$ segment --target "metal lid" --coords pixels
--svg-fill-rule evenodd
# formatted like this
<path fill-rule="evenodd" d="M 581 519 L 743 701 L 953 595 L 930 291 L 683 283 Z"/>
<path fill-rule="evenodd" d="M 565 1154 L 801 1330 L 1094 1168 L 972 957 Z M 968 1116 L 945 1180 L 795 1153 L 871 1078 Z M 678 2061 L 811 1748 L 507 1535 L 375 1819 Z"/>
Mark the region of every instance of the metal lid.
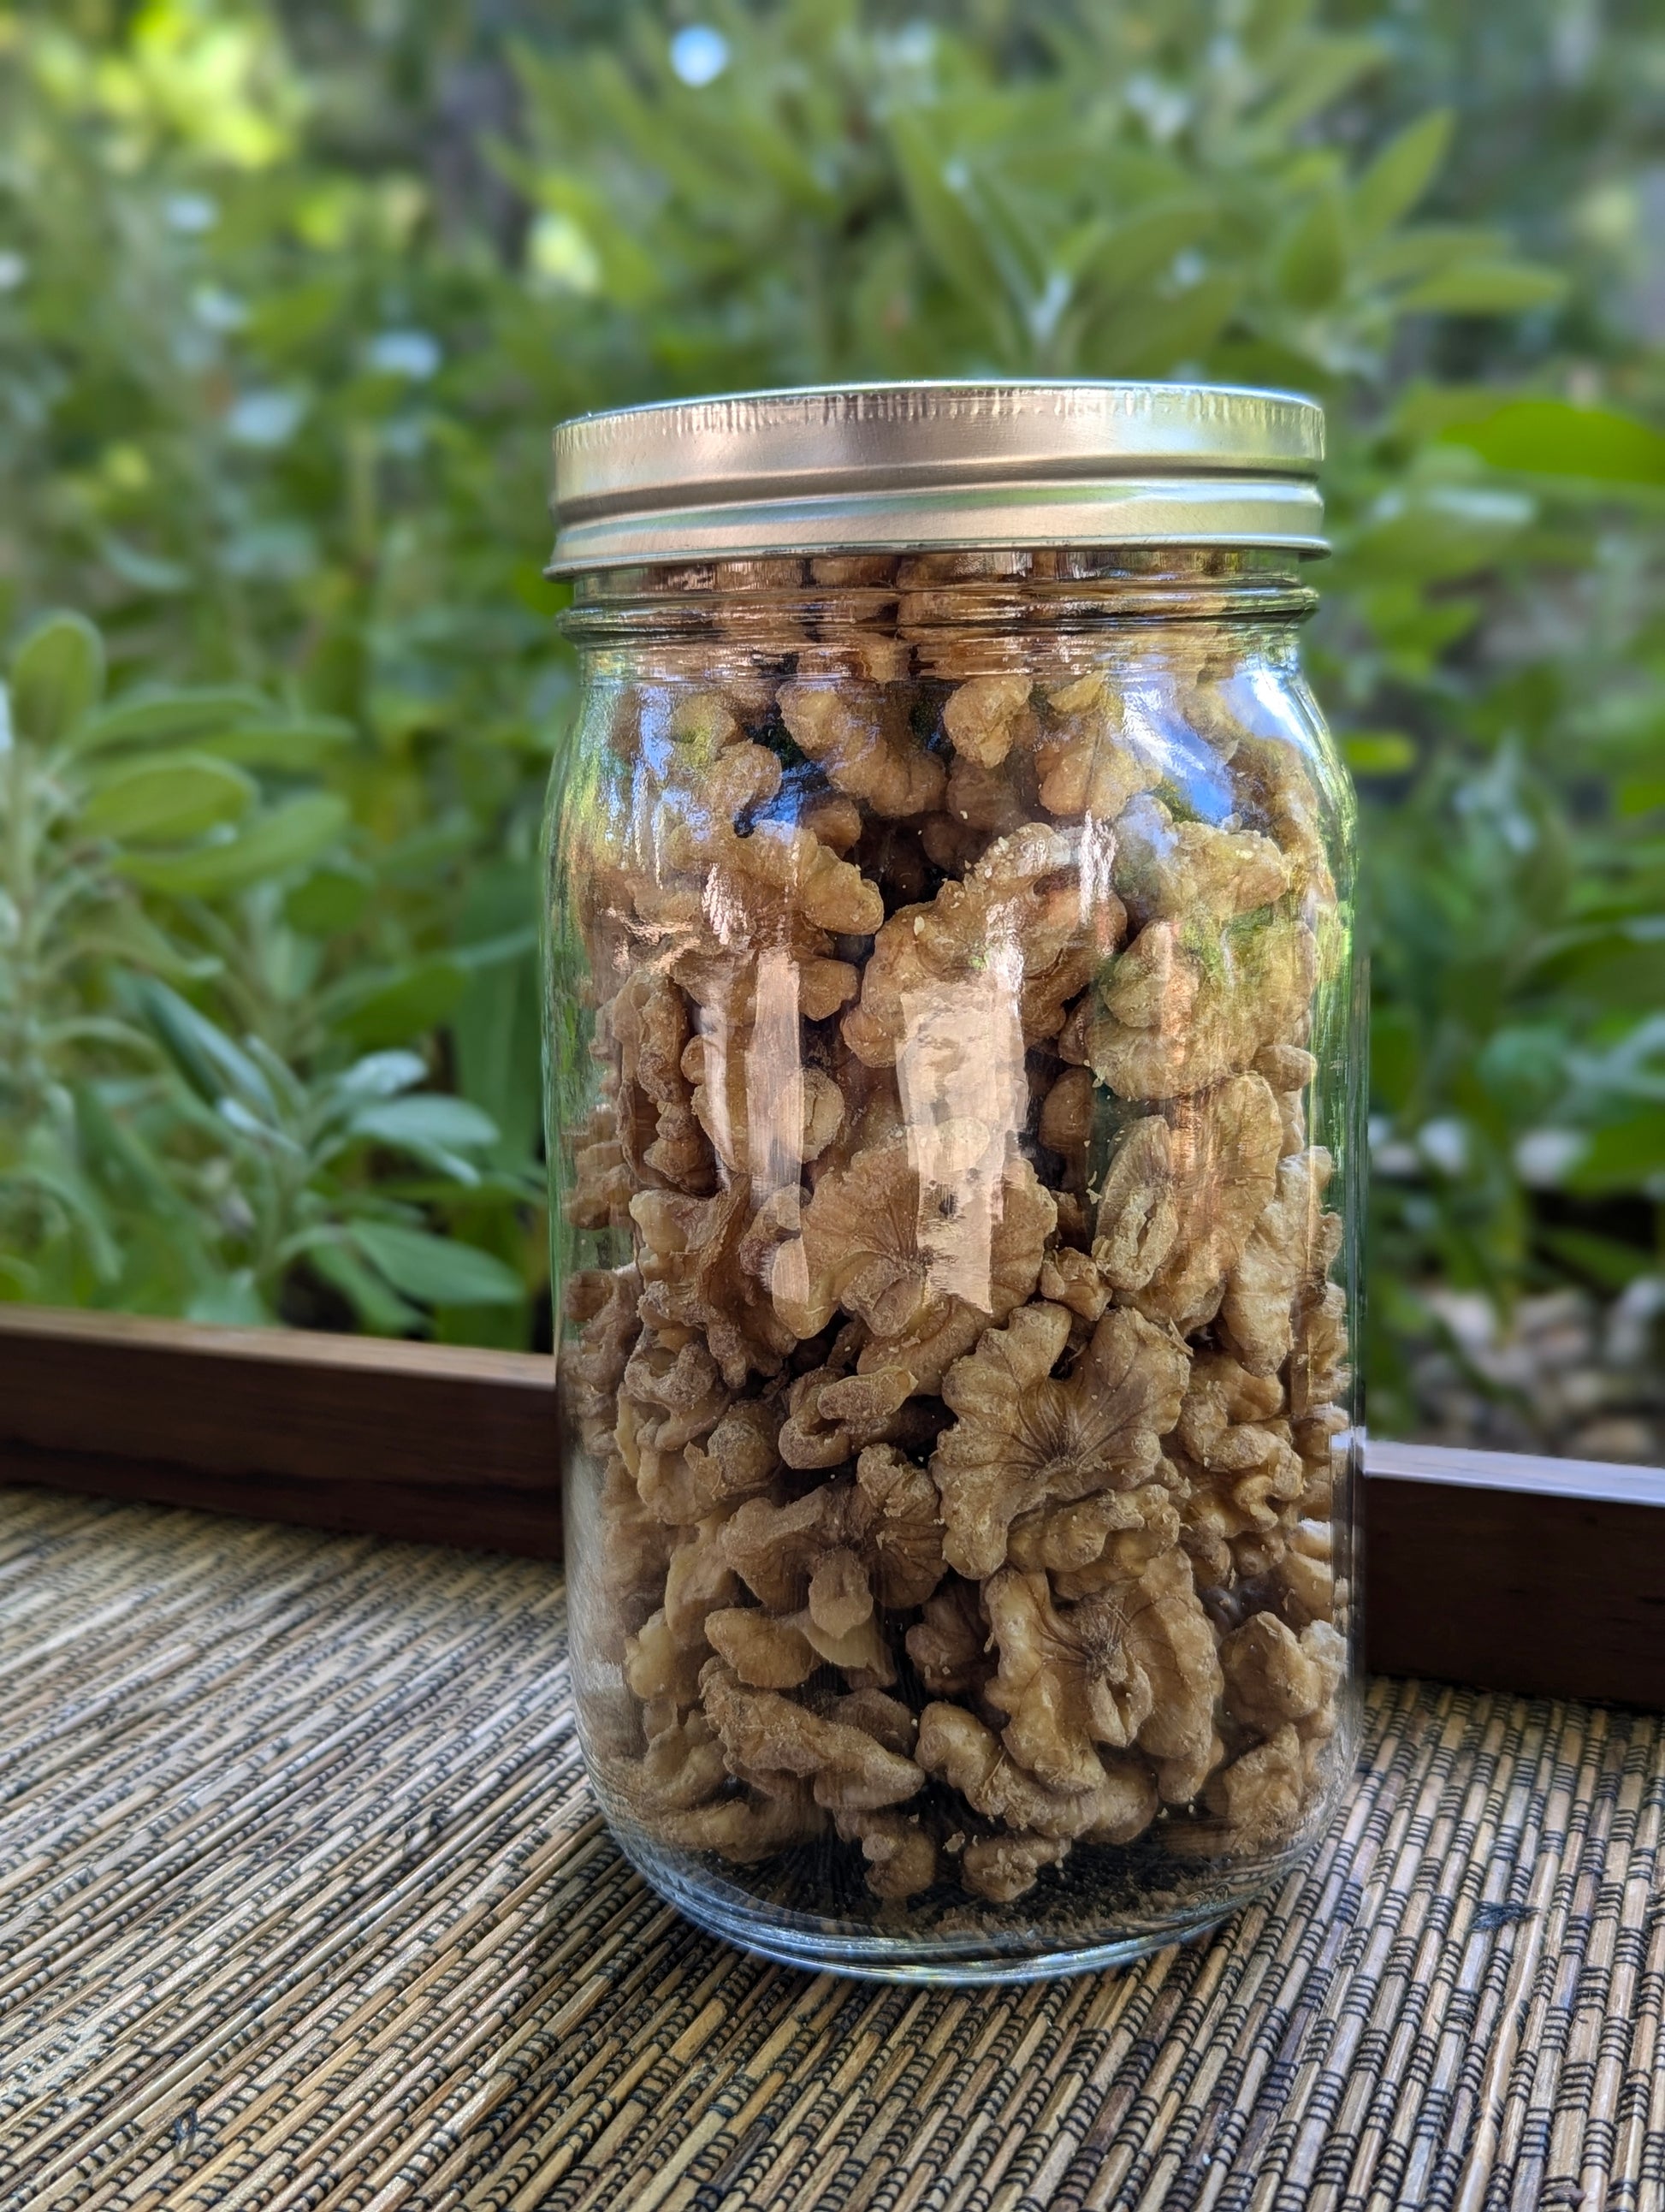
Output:
<path fill-rule="evenodd" d="M 662 403 L 580 416 L 556 429 L 552 575 L 638 563 L 866 550 L 1023 546 L 1212 544 L 1324 552 L 1322 501 L 1315 481 L 1323 453 L 1323 409 L 1299 394 L 1180 384 L 1047 381 L 943 382 L 814 387 Z"/>

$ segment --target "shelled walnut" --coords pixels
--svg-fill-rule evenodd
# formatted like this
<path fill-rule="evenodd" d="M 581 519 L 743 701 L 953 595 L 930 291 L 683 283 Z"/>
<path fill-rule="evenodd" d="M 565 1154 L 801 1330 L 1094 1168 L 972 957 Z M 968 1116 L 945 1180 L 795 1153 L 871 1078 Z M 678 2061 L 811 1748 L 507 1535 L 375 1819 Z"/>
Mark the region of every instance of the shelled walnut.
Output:
<path fill-rule="evenodd" d="M 1344 1668 L 1348 1585 L 1328 1518 L 1350 1376 L 1332 1155 L 1310 1133 L 1340 1127 L 1324 1079 L 1316 998 L 1342 928 L 1319 790 L 1299 749 L 1257 725 L 1227 650 L 1194 629 L 1135 649 L 1083 633 L 1028 641 L 978 628 L 987 593 L 1067 574 L 1066 556 L 952 554 L 787 562 L 804 611 L 763 647 L 714 624 L 729 660 L 702 674 L 684 643 L 612 695 L 613 777 L 575 906 L 593 988 L 594 1082 L 565 1140 L 569 1234 L 591 1242 L 566 1294 L 565 1403 L 596 1482 L 607 1655 L 639 1710 L 637 1744 L 616 1776 L 623 1812 L 658 1842 L 749 1866 L 805 1844 L 842 1853 L 890 1911 L 911 1910 L 952 1881 L 989 1908 L 1010 1906 L 1080 1853 L 1130 1845 L 1230 1862 L 1284 1847 L 1318 1802 Z"/>

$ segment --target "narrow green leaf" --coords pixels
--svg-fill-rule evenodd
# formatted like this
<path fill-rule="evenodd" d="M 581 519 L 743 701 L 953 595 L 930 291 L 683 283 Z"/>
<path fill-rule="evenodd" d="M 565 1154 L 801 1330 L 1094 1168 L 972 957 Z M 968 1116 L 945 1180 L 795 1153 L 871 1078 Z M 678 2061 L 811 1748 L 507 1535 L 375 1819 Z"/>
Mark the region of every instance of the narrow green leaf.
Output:
<path fill-rule="evenodd" d="M 1665 485 L 1665 433 L 1637 418 L 1614 410 L 1581 407 L 1562 400 L 1528 398 L 1501 405 L 1482 420 L 1454 425 L 1443 433 L 1444 441 L 1463 445 L 1499 469 L 1610 483 Z"/>
<path fill-rule="evenodd" d="M 1452 137 L 1454 111 L 1443 107 L 1431 112 L 1398 132 L 1354 182 L 1349 195 L 1349 222 L 1354 239 L 1363 243 L 1381 237 L 1419 204 L 1443 162 Z"/>
<path fill-rule="evenodd" d="M 488 1148 L 496 1142 L 498 1131 L 490 1116 L 463 1099 L 442 1094 L 428 1093 L 406 1096 L 367 1106 L 355 1114 L 350 1125 L 355 1135 L 396 1147 L 418 1146 L 424 1148 L 463 1151 Z"/>
<path fill-rule="evenodd" d="M 388 1223 L 358 1220 L 347 1224 L 347 1233 L 355 1247 L 401 1295 L 422 1304 L 485 1305 L 519 1302 L 526 1292 L 520 1279 L 501 1261 L 477 1248 L 422 1231 Z"/>
<path fill-rule="evenodd" d="M 81 614 L 66 611 L 49 616 L 30 631 L 14 655 L 10 682 L 12 719 L 20 737 L 44 749 L 60 744 L 90 712 L 102 691 L 105 672 L 104 643 L 97 629 Z"/>
<path fill-rule="evenodd" d="M 362 1326 L 373 1335 L 397 1338 L 410 1335 L 422 1325 L 422 1311 L 404 1300 L 343 1240 L 338 1231 L 329 1231 L 307 1241 L 300 1254 L 320 1279 L 346 1299 Z"/>
<path fill-rule="evenodd" d="M 1283 297 L 1298 309 L 1314 310 L 1328 305 L 1340 292 L 1346 275 L 1346 259 L 1340 197 L 1332 190 L 1320 192 L 1302 212 L 1280 244 L 1273 260 L 1273 276 Z"/>
<path fill-rule="evenodd" d="M 1559 273 L 1522 262 L 1498 261 L 1463 261 L 1432 274 L 1400 295 L 1395 304 L 1401 312 L 1445 312 L 1467 314 L 1511 313 L 1558 302 L 1566 291 L 1566 280 Z"/>
<path fill-rule="evenodd" d="M 213 898 L 243 890 L 258 882 L 286 876 L 317 857 L 343 832 L 350 817 L 346 802 L 336 794 L 320 793 L 301 796 L 252 821 L 242 832 L 225 842 L 174 854 L 125 858 L 120 864 L 124 872 L 147 888 L 177 896 Z"/>
<path fill-rule="evenodd" d="M 341 1035 L 359 1047 L 393 1046 L 422 1036 L 445 1019 L 463 995 L 468 981 L 467 971 L 454 957 L 438 956 L 402 969 L 362 973 L 320 998 L 318 1012 Z"/>
<path fill-rule="evenodd" d="M 82 824 L 95 835 L 141 843 L 171 843 L 194 837 L 216 826 L 238 820 L 258 797 L 252 780 L 233 766 L 199 753 L 173 752 L 117 769 L 95 782 L 82 813 Z"/>
<path fill-rule="evenodd" d="M 128 991 L 143 1019 L 192 1090 L 208 1104 L 216 1107 L 227 1097 L 235 1098 L 264 1121 L 276 1118 L 276 1098 L 258 1063 L 204 1015 L 162 982 L 147 978 L 131 981 Z"/>
<path fill-rule="evenodd" d="M 1342 737 L 1342 750 L 1348 766 L 1358 775 L 1385 775 L 1401 774 L 1415 765 L 1419 754 L 1414 740 L 1401 732 L 1354 732 Z"/>
<path fill-rule="evenodd" d="M 171 745 L 197 743 L 245 720 L 270 711 L 270 703 L 258 692 L 239 687 L 155 690 L 119 698 L 85 719 L 75 732 L 74 744 L 77 752 L 108 750 L 161 742 Z"/>

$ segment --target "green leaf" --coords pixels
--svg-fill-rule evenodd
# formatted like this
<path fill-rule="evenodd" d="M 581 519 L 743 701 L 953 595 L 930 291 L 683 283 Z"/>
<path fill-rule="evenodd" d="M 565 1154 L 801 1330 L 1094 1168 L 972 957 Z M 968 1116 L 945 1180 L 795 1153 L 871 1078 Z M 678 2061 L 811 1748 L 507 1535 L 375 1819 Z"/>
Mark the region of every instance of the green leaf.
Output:
<path fill-rule="evenodd" d="M 206 1103 L 217 1108 L 228 1097 L 265 1121 L 276 1119 L 278 1109 L 275 1095 L 260 1066 L 216 1025 L 165 984 L 152 979 L 137 979 L 128 990 L 141 1015 L 190 1086 Z"/>
<path fill-rule="evenodd" d="M 243 831 L 224 842 L 173 854 L 122 860 L 121 872 L 147 888 L 176 896 L 212 898 L 244 890 L 254 884 L 287 875 L 313 860 L 338 837 L 350 819 L 347 802 L 334 793 L 302 795 L 253 820 Z"/>
<path fill-rule="evenodd" d="M 346 858 L 328 860 L 294 887 L 285 896 L 283 912 L 289 927 L 308 936 L 328 937 L 352 928 L 362 916 L 375 887 L 371 871 Z"/>
<path fill-rule="evenodd" d="M 1563 1229 L 1550 1229 L 1540 1231 L 1540 1240 L 1547 1249 L 1607 1291 L 1617 1292 L 1657 1266 L 1656 1255 L 1644 1249 L 1589 1232 Z"/>
<path fill-rule="evenodd" d="M 1454 425 L 1443 433 L 1443 441 L 1476 451 L 1490 465 L 1504 470 L 1608 483 L 1665 485 L 1665 433 L 1638 419 L 1614 410 L 1579 407 L 1564 400 L 1516 399 L 1479 420 Z"/>
<path fill-rule="evenodd" d="M 1355 775 L 1386 775 L 1401 774 L 1415 766 L 1419 752 L 1414 739 L 1401 732 L 1349 732 L 1340 739 L 1345 759 Z"/>
<path fill-rule="evenodd" d="M 252 780 L 232 766 L 198 753 L 178 752 L 152 757 L 105 775 L 95 783 L 82 813 L 82 825 L 94 834 L 140 843 L 169 843 L 192 837 L 245 814 L 258 795 Z"/>
<path fill-rule="evenodd" d="M 355 1134 L 394 1146 L 410 1146 L 462 1151 L 489 1148 L 496 1142 L 498 1131 L 490 1116 L 463 1099 L 437 1092 L 403 1097 L 367 1106 L 355 1114 L 350 1125 Z"/>
<path fill-rule="evenodd" d="M 207 1285 L 193 1295 L 186 1307 L 185 1319 L 216 1326 L 258 1327 L 270 1326 L 274 1318 L 248 1270 L 239 1270 Z"/>
<path fill-rule="evenodd" d="M 999 339 L 1011 337 L 1008 292 L 1002 270 L 989 248 L 987 232 L 950 179 L 950 167 L 916 115 L 902 112 L 891 120 L 891 141 L 902 180 L 919 234 L 942 276 Z"/>
<path fill-rule="evenodd" d="M 1479 315 L 1516 313 L 1556 303 L 1565 295 L 1566 280 L 1560 273 L 1522 262 L 1500 259 L 1461 261 L 1431 274 L 1399 295 L 1395 304 L 1401 312 L 1439 312 Z"/>
<path fill-rule="evenodd" d="M 421 1310 L 404 1300 L 343 1240 L 341 1232 L 331 1228 L 301 1241 L 294 1256 L 303 1257 L 318 1277 L 347 1300 L 361 1326 L 375 1335 L 397 1338 L 410 1335 L 422 1326 Z"/>
<path fill-rule="evenodd" d="M 215 738 L 204 739 L 202 749 L 227 762 L 294 775 L 313 772 L 355 737 L 354 724 L 341 718 L 320 716 L 273 717 L 256 717 Z"/>
<path fill-rule="evenodd" d="M 332 1081 L 331 1089 L 337 1099 L 350 1104 L 355 1102 L 374 1103 L 387 1100 L 426 1080 L 428 1073 L 426 1062 L 417 1054 L 403 1050 L 387 1050 L 367 1054 Z"/>
<path fill-rule="evenodd" d="M 102 691 L 105 672 L 104 645 L 98 629 L 81 614 L 66 611 L 49 616 L 29 632 L 14 655 L 10 682 L 12 717 L 15 729 L 25 740 L 45 749 L 62 743 L 94 707 Z"/>
<path fill-rule="evenodd" d="M 474 1247 L 397 1224 L 358 1220 L 347 1224 L 346 1233 L 358 1250 L 402 1296 L 426 1305 L 490 1305 L 519 1302 L 525 1295 L 525 1284 L 503 1262 Z"/>
<path fill-rule="evenodd" d="M 396 1045 L 425 1035 L 443 1021 L 460 1000 L 468 982 L 468 972 L 455 957 L 438 956 L 403 969 L 358 974 L 319 998 L 318 1010 L 321 1017 L 342 1036 L 360 1047 Z"/>
<path fill-rule="evenodd" d="M 1301 214 L 1279 247 L 1273 264 L 1274 278 L 1284 298 L 1298 309 L 1314 310 L 1328 305 L 1340 292 L 1347 270 L 1340 197 L 1330 190 L 1319 194 Z"/>
<path fill-rule="evenodd" d="M 270 703 L 258 692 L 240 688 L 149 689 L 117 700 L 81 722 L 73 740 L 77 752 L 108 750 L 161 742 L 172 745 L 197 743 L 245 719 L 270 711 Z"/>
<path fill-rule="evenodd" d="M 1665 1176 L 1665 1107 L 1647 1108 L 1594 1133 L 1585 1155 L 1566 1177 L 1566 1188 L 1582 1195 L 1597 1195 L 1649 1189 Z"/>
<path fill-rule="evenodd" d="M 1395 137 L 1353 183 L 1349 197 L 1349 221 L 1352 234 L 1362 242 L 1380 237 L 1408 214 L 1421 199 L 1444 161 L 1452 135 L 1454 110 L 1438 108 L 1410 125 Z"/>
<path fill-rule="evenodd" d="M 1243 288 L 1240 277 L 1223 274 L 1206 277 L 1172 300 L 1154 305 L 1135 302 L 1137 311 L 1115 319 L 1114 341 L 1107 339 L 1103 362 L 1092 364 L 1095 373 L 1157 377 L 1174 373 L 1204 353 L 1234 313 Z"/>
<path fill-rule="evenodd" d="M 1297 58 L 1279 90 L 1255 119 L 1267 136 L 1282 139 L 1335 100 L 1388 58 L 1382 41 L 1369 34 L 1345 35 L 1309 34 L 1295 49 Z"/>

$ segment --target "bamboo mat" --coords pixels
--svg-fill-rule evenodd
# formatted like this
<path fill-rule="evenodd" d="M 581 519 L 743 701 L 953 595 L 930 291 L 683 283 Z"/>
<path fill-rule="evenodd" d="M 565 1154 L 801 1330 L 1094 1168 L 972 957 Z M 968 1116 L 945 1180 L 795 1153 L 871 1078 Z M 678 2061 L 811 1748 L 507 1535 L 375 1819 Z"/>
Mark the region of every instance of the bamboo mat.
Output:
<path fill-rule="evenodd" d="M 1361 1784 L 1331 1842 L 1273 1901 L 1238 1914 L 1214 1940 L 1115 1975 L 960 1995 L 811 1978 L 726 1951 L 660 1907 L 620 1859 L 587 1803 L 565 1704 L 559 1577 L 538 1565 L 16 1492 L 0 1492 L 0 2194 L 6 2212 L 143 2212 L 665 2208 L 665 2212 L 1036 2212 L 1123 2208 L 1463 2207 L 1465 2212 L 1665 2208 L 1665 1913 L 1656 1877 L 1665 1790 L 1665 1723 L 1650 1717 L 1378 1682 Z"/>

